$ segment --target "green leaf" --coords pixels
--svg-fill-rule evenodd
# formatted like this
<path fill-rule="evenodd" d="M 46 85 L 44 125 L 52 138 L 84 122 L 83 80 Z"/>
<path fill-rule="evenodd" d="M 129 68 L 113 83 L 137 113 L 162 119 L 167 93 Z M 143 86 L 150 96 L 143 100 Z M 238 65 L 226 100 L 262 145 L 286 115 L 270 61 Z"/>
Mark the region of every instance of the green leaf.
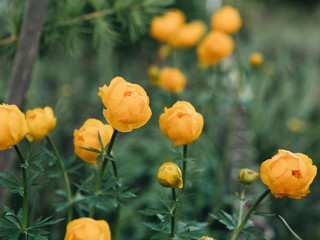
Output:
<path fill-rule="evenodd" d="M 14 174 L 7 172 L 4 173 L 0 173 L 0 177 L 4 178 L 0 180 L 0 186 L 11 188 L 12 188 L 11 192 L 15 193 L 19 193 L 22 197 L 23 195 L 23 187 L 20 181 Z"/>
<path fill-rule="evenodd" d="M 170 216 L 170 211 L 162 209 L 152 208 L 148 208 L 148 209 L 137 211 L 140 213 L 144 215 L 150 216 L 154 216 L 160 214 L 169 214 Z"/>
<path fill-rule="evenodd" d="M 44 170 L 41 166 L 34 164 L 29 164 L 29 168 L 30 167 L 34 170 L 39 172 L 43 172 Z"/>
<path fill-rule="evenodd" d="M 250 228 L 248 229 L 246 229 L 242 230 L 242 232 L 247 238 L 248 239 L 253 239 L 249 236 L 251 235 L 258 239 L 262 239 L 264 240 L 268 239 L 264 236 L 263 232 L 262 232 L 259 230 L 254 229 Z"/>
<path fill-rule="evenodd" d="M 101 154 L 102 152 L 101 151 L 90 147 L 91 148 L 82 147 L 78 147 L 85 150 L 94 152 L 99 153 Z"/>
<path fill-rule="evenodd" d="M 222 210 L 219 214 L 215 215 L 210 214 L 210 216 L 211 216 L 216 219 L 223 224 L 230 230 L 231 230 L 235 229 L 237 225 L 237 221 L 238 221 L 236 216 L 233 216 L 229 214 Z"/>

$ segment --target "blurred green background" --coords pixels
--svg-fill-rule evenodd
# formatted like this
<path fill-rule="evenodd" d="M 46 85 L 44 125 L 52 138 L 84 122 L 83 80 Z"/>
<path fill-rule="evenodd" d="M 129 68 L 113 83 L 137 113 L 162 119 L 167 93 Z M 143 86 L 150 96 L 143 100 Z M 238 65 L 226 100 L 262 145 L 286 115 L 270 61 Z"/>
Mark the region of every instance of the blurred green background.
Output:
<path fill-rule="evenodd" d="M 210 223 L 203 233 L 218 239 L 228 239 L 229 233 L 225 227 L 210 217 L 209 213 L 217 214 L 222 208 L 228 212 L 237 210 L 237 202 L 231 195 L 240 189 L 240 185 L 237 181 L 238 170 L 245 167 L 259 171 L 260 163 L 274 156 L 279 148 L 307 154 L 319 168 L 320 150 L 320 66 L 320 10 L 319 1 L 215 1 L 195 0 L 167 2 L 161 6 L 160 1 L 148 1 L 157 6 L 153 11 L 140 10 L 131 15 L 129 6 L 140 1 L 76 1 L 49 2 L 44 31 L 28 94 L 26 109 L 50 105 L 53 109 L 58 120 L 56 128 L 51 134 L 64 159 L 73 158 L 73 130 L 79 128 L 88 118 L 95 117 L 105 122 L 102 114 L 103 104 L 97 95 L 98 88 L 110 82 L 113 77 L 121 76 L 128 81 L 140 84 L 148 94 L 153 115 L 145 126 L 130 133 L 120 134 L 115 143 L 113 151 L 118 162 L 120 176 L 128 186 L 136 190 L 137 196 L 122 213 L 121 239 L 149 239 L 152 234 L 141 222 L 152 220 L 136 212 L 146 208 L 159 206 L 158 194 L 167 191 L 158 184 L 156 177 L 158 168 L 164 161 L 175 161 L 181 149 L 173 146 L 171 141 L 161 134 L 158 124 L 158 119 L 164 108 L 169 107 L 177 100 L 190 101 L 204 117 L 205 125 L 202 134 L 198 140 L 190 144 L 188 155 L 196 160 L 190 166 L 188 193 L 192 194 L 182 214 L 190 219 Z M 158 15 L 168 7 L 177 7 L 185 13 L 188 21 L 198 19 L 205 21 L 209 27 L 211 14 L 222 5 L 230 4 L 240 10 L 244 25 L 233 37 L 236 46 L 233 55 L 216 66 L 206 69 L 199 69 L 195 48 L 175 51 L 164 61 L 160 61 L 157 55 L 157 49 L 161 45 L 149 36 L 148 29 L 152 17 Z M 320 239 L 319 199 L 320 191 L 318 175 L 311 186 L 309 195 L 300 200 L 269 197 L 271 211 L 284 217 L 291 227 L 304 239 Z M 187 87 L 181 95 L 169 93 L 152 84 L 147 75 L 147 69 L 152 64 L 177 67 L 187 76 Z M 0 5 L 0 40 L 18 33 L 25 1 L 15 0 L 11 1 L 1 0 Z M 32 214 L 36 215 L 64 217 L 64 212 L 55 212 L 55 204 L 61 199 L 54 191 L 64 186 L 61 181 L 48 184 L 34 195 Z M 0 102 L 4 101 L 10 78 L 16 42 L 0 46 Z M 254 217 L 255 226 L 265 232 L 267 239 L 294 239 L 278 216 L 268 218 Z M 118 7 L 117 18 L 110 16 L 86 22 L 49 29 L 52 23 L 94 11 L 100 7 Z M 77 174 L 71 174 L 72 181 L 79 183 L 84 176 L 89 176 L 94 168 L 76 158 L 76 163 L 82 165 Z M 256 51 L 262 52 L 265 60 L 259 68 L 253 68 L 248 61 L 249 54 Z M 50 228 L 49 239 L 61 239 L 65 232 L 65 221 Z M 248 189 L 248 196 L 256 196 L 265 189 L 264 184 L 259 180 Z M 102 215 L 113 227 L 115 214 L 111 203 L 109 211 Z M 10 196 L 6 204 L 15 209 L 16 196 Z M 45 144 L 43 140 L 34 144 L 34 148 L 41 150 Z"/>

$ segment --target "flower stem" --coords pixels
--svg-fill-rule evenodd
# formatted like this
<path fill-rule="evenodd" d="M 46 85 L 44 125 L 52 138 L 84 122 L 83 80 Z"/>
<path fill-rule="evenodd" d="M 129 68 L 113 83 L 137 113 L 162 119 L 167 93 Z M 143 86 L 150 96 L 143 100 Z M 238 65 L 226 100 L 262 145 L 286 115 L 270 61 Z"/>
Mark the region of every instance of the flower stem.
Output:
<path fill-rule="evenodd" d="M 22 224 L 21 235 L 22 235 L 24 240 L 27 240 L 28 236 L 26 231 L 28 223 L 28 180 L 27 167 L 22 167 L 23 181 L 23 219 Z M 19 147 L 16 145 L 14 145 L 14 147 L 20 160 L 21 164 L 28 164 L 23 156 L 21 151 Z"/>
<path fill-rule="evenodd" d="M 66 190 L 68 205 L 68 215 L 67 220 L 69 223 L 72 219 L 73 213 L 73 202 L 69 179 L 63 163 L 61 159 L 58 151 L 55 145 L 50 136 L 47 135 L 46 138 L 54 153 L 54 157 L 58 164 L 61 174 L 63 178 L 64 183 Z"/>
<path fill-rule="evenodd" d="M 173 215 L 172 213 L 171 220 L 171 238 L 174 238 L 175 236 L 175 229 L 176 213 L 176 206 L 174 206 Z M 176 193 L 175 188 L 172 188 L 172 197 L 174 202 L 176 203 L 177 199 L 176 201 Z"/>
<path fill-rule="evenodd" d="M 259 196 L 250 208 L 245 216 L 241 222 L 239 226 L 239 223 L 237 227 L 234 231 L 231 240 L 236 240 L 239 236 L 243 228 L 246 224 L 249 219 L 254 213 L 255 210 L 258 205 L 270 192 L 270 191 L 271 190 L 267 189 Z"/>
<path fill-rule="evenodd" d="M 108 159 L 106 158 L 104 158 L 97 180 L 95 187 L 95 194 L 97 195 L 99 191 L 103 177 L 107 165 Z M 106 155 L 110 157 L 112 155 L 110 155 L 116 136 L 118 132 L 117 130 L 114 130 L 113 134 L 109 143 L 107 149 Z M 95 205 L 90 209 L 89 216 L 91 218 L 95 217 L 94 216 L 95 209 Z"/>
<path fill-rule="evenodd" d="M 187 164 L 186 158 L 187 156 L 187 145 L 183 145 L 182 163 L 182 172 L 183 186 L 183 188 L 186 182 L 186 178 Z"/>
<path fill-rule="evenodd" d="M 238 222 L 237 227 L 239 227 L 241 223 L 243 211 L 243 207 L 244 203 L 245 193 L 247 185 L 245 184 L 243 184 L 243 185 L 240 197 L 239 206 Z"/>

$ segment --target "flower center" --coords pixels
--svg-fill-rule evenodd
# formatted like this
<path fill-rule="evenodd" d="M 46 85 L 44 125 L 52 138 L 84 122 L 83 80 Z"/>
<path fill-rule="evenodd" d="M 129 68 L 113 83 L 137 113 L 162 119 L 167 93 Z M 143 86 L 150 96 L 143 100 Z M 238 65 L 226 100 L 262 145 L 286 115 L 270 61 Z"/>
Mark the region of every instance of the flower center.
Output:
<path fill-rule="evenodd" d="M 300 170 L 292 170 L 292 176 L 293 176 L 299 179 L 300 178 L 302 177 Z"/>

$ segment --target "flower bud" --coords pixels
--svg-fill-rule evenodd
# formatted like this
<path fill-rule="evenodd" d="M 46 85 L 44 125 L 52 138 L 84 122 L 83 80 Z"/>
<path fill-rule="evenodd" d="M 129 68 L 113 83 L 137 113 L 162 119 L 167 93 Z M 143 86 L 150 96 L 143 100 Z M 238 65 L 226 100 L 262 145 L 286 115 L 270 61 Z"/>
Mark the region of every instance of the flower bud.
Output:
<path fill-rule="evenodd" d="M 183 186 L 182 174 L 179 168 L 175 163 L 170 162 L 166 162 L 160 166 L 157 177 L 160 184 L 165 187 L 172 188 L 182 188 Z"/>
<path fill-rule="evenodd" d="M 155 84 L 156 83 L 157 83 L 159 72 L 159 67 L 155 65 L 150 65 L 148 69 L 148 74 L 149 78 L 151 81 L 151 82 Z"/>
<path fill-rule="evenodd" d="M 97 167 L 97 163 L 96 159 L 99 155 L 99 153 L 80 148 L 82 147 L 89 148 L 93 148 L 98 150 L 103 151 L 100 145 L 98 132 L 99 132 L 102 142 L 104 148 L 110 141 L 113 133 L 113 130 L 111 126 L 107 124 L 104 124 L 100 121 L 96 119 L 91 118 L 86 121 L 79 130 L 74 130 L 74 140 L 73 138 L 74 146 L 74 153 L 84 161 L 92 164 Z"/>
<path fill-rule="evenodd" d="M 251 54 L 249 58 L 249 59 L 250 64 L 254 67 L 257 67 L 261 65 L 262 64 L 264 59 L 263 60 L 263 56 L 262 54 L 258 52 L 255 52 Z"/>
<path fill-rule="evenodd" d="M 48 106 L 44 107 L 46 108 L 36 108 L 32 110 L 28 110 L 26 113 L 26 119 L 29 130 L 28 134 L 25 136 L 27 137 L 29 141 L 37 141 L 45 137 L 46 136 L 55 128 L 56 124 L 56 119 L 53 112 L 52 108 Z"/>
<path fill-rule="evenodd" d="M 3 150 L 8 149 L 15 145 L 23 139 L 28 132 L 27 122 L 26 121 L 24 112 L 23 114 L 16 105 L 12 105 L 2 104 L 0 106 L 0 150 Z"/>
<path fill-rule="evenodd" d="M 216 240 L 212 238 L 207 236 L 204 236 L 198 240 Z"/>
<path fill-rule="evenodd" d="M 246 168 L 239 170 L 238 178 L 239 182 L 243 184 L 250 184 L 256 180 L 259 175 L 258 173 L 252 170 Z"/>
<path fill-rule="evenodd" d="M 104 220 L 95 220 L 91 218 L 78 218 L 68 223 L 67 228 L 66 234 L 64 240 L 111 240 L 111 234 L 110 229 L 108 223 Z"/>

